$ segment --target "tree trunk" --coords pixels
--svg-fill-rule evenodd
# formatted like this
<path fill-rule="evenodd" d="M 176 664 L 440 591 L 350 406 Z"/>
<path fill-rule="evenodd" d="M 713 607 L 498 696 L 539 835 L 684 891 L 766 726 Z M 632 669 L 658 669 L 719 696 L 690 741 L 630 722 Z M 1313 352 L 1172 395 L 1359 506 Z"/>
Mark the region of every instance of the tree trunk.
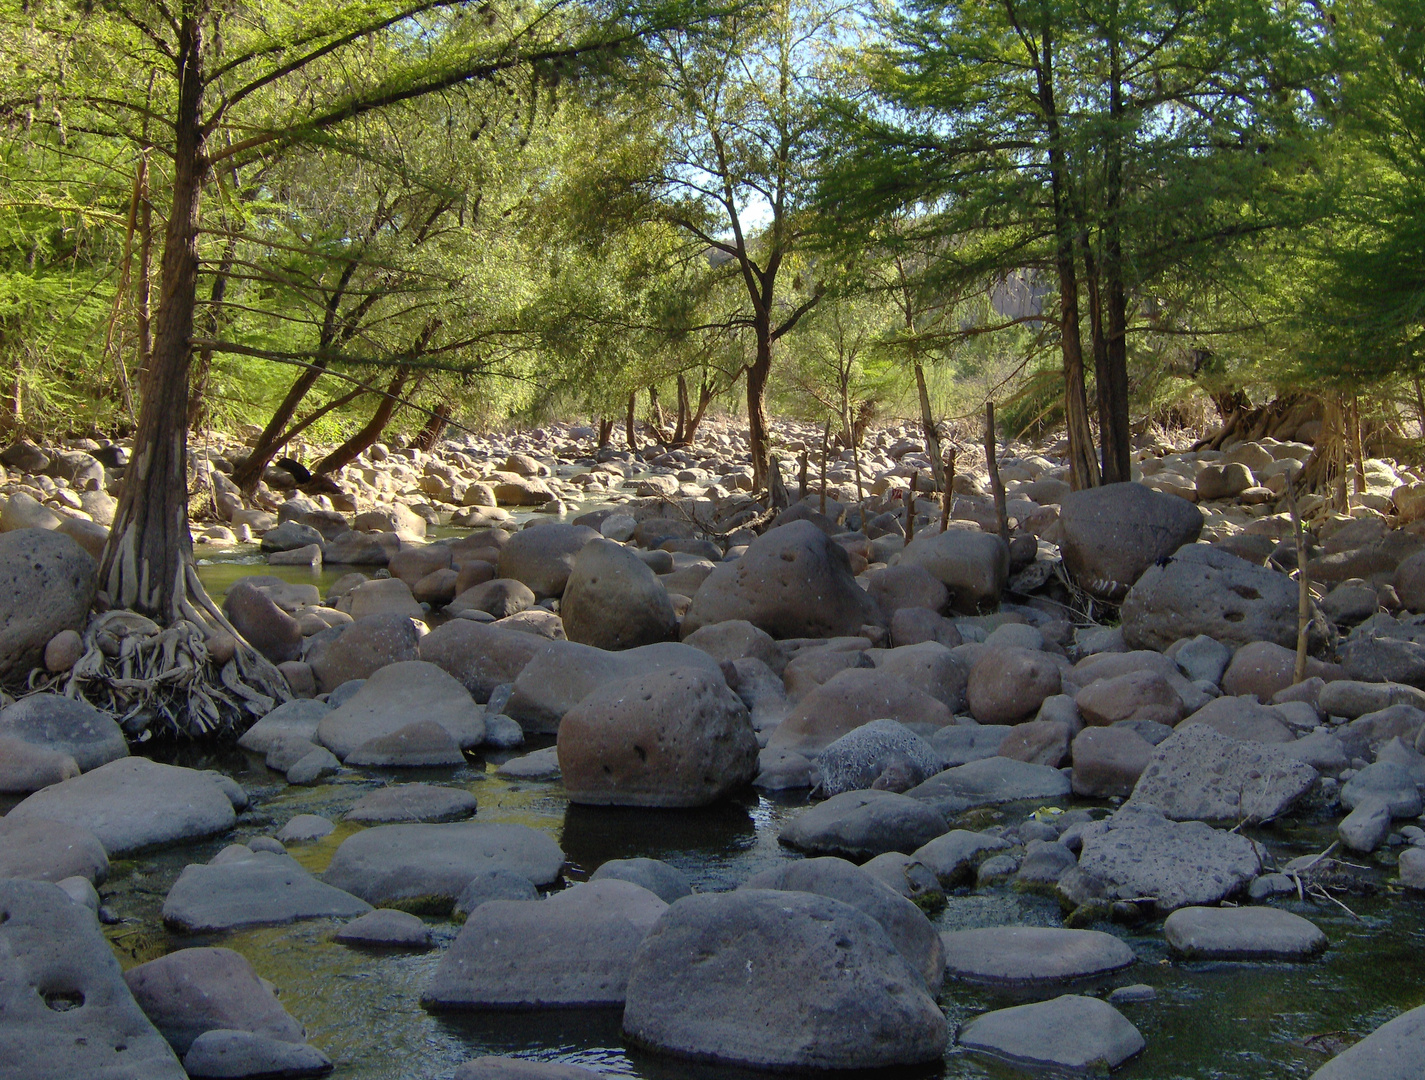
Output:
<path fill-rule="evenodd" d="M 242 491 L 251 492 L 260 480 L 264 469 L 290 436 L 284 433 L 299 405 L 324 372 L 327 361 L 320 359 L 301 371 L 278 406 L 246 459 L 234 468 L 232 480 Z"/>
<path fill-rule="evenodd" d="M 715 396 L 713 384 L 703 381 L 700 385 L 698 403 L 685 428 L 684 437 L 685 445 L 692 446 L 696 438 L 696 434 L 710 404 Z"/>
<path fill-rule="evenodd" d="M 199 265 L 198 224 L 202 185 L 206 168 L 201 121 L 203 40 L 199 17 L 190 13 L 180 24 L 177 61 L 180 77 L 175 114 L 175 155 L 171 205 L 162 256 L 160 301 L 151 363 L 145 375 L 132 459 L 126 470 L 113 525 L 101 559 L 100 583 L 110 606 L 136 610 L 169 624 L 187 616 L 192 549 L 188 526 L 187 477 L 187 419 L 189 368 Z"/>
<path fill-rule="evenodd" d="M 431 413 L 415 441 L 416 447 L 425 452 L 432 451 L 447 425 L 452 409 L 451 405 L 442 401 Z"/>
<path fill-rule="evenodd" d="M 913 358 L 913 365 L 920 407 L 922 429 L 926 442 L 926 448 L 932 463 L 932 472 L 937 486 L 941 491 L 945 490 L 945 476 L 940 443 L 932 410 L 923 366 L 917 354 Z"/>
<path fill-rule="evenodd" d="M 755 319 L 757 339 L 755 360 L 747 369 L 747 390 L 749 445 L 754 474 L 753 490 L 762 490 L 768 483 L 768 427 L 765 410 L 766 389 L 770 374 L 772 356 L 771 351 L 770 325 L 765 317 L 760 316 Z"/>
<path fill-rule="evenodd" d="M 400 365 L 386 391 L 381 397 L 371 418 L 362 428 L 320 461 L 312 470 L 315 475 L 326 475 L 337 471 L 349 464 L 378 440 L 400 403 L 399 398 L 409 377 L 411 369 L 405 365 Z"/>
<path fill-rule="evenodd" d="M 1097 394 L 1099 405 L 1103 477 L 1105 484 L 1131 481 L 1131 426 L 1126 351 L 1127 296 L 1124 282 L 1120 214 L 1122 198 L 1122 130 L 1123 114 L 1121 61 L 1118 36 L 1117 11 L 1115 7 L 1109 32 L 1110 86 L 1110 128 L 1106 167 L 1106 205 L 1104 273 L 1106 320 L 1105 363 L 1103 371 L 1097 373 Z"/>
<path fill-rule="evenodd" d="M 210 290 L 209 305 L 206 319 L 205 336 L 216 339 L 221 324 L 220 307 L 224 299 L 236 254 L 237 238 L 231 237 L 227 241 Z M 206 395 L 213 354 L 213 350 L 207 346 L 199 350 L 199 360 L 196 374 L 192 377 L 188 409 L 188 422 L 190 429 L 199 426 L 206 412 Z"/>
<path fill-rule="evenodd" d="M 601 450 L 610 445 L 613 430 L 615 422 L 613 418 L 605 417 L 601 417 L 598 421 L 598 438 L 597 449 Z"/>
<path fill-rule="evenodd" d="M 1067 176 L 1068 168 L 1054 95 L 1052 34 L 1046 25 L 1043 36 L 1043 51 L 1039 69 L 1039 96 L 1049 138 L 1048 149 L 1056 240 L 1056 266 L 1059 283 L 1061 314 L 1061 348 L 1065 390 L 1065 408 L 1072 486 L 1076 490 L 1100 485 L 1100 477 L 1089 420 L 1084 374 L 1077 278 L 1074 251 L 1074 236 Z"/>
<path fill-rule="evenodd" d="M 630 451 L 637 451 L 639 447 L 636 431 L 636 416 L 637 394 L 635 390 L 629 394 L 625 420 L 625 432 L 627 445 Z"/>
<path fill-rule="evenodd" d="M 680 372 L 676 377 L 677 397 L 677 416 L 673 442 L 678 445 L 686 445 L 686 430 L 689 417 L 689 398 L 686 377 Z"/>
<path fill-rule="evenodd" d="M 648 389 L 650 412 L 649 420 L 656 440 L 660 443 L 667 443 L 667 438 L 664 427 L 664 419 L 656 386 L 650 385 Z"/>

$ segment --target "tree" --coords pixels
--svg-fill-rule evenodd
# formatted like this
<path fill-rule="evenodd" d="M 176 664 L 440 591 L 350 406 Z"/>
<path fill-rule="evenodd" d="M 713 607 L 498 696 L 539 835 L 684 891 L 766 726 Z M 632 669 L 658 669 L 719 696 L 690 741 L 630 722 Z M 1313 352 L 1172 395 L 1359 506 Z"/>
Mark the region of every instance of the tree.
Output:
<path fill-rule="evenodd" d="M 923 234 L 973 241 L 948 245 L 932 274 L 966 280 L 1030 269 L 1057 283 L 1059 339 L 1072 476 L 1076 487 L 1129 478 L 1128 355 L 1134 299 L 1153 283 L 1195 261 L 1220 258 L 1222 250 L 1284 220 L 1262 184 L 1289 151 L 1309 98 L 1319 12 L 1253 0 L 1089 0 L 972 0 L 966 3 L 922 2 L 880 9 L 881 42 L 867 57 L 870 100 L 841 102 L 838 110 L 845 139 L 823 188 L 823 200 L 865 227 L 895 210 L 909 213 Z M 1085 304 L 1104 454 L 1096 458 L 1088 409 L 1084 314 Z"/>
<path fill-rule="evenodd" d="M 755 487 L 766 485 L 769 465 L 766 399 L 775 346 L 822 297 L 826 283 L 805 281 L 796 260 L 807 232 L 807 206 L 813 193 L 813 171 L 821 128 L 817 99 L 830 90 L 836 74 L 830 50 L 847 30 L 848 10 L 816 0 L 770 0 L 766 3 L 724 19 L 719 35 L 666 34 L 660 37 L 663 77 L 657 105 L 665 113 L 666 169 L 654 184 L 663 217 L 716 257 L 725 272 L 739 279 L 744 302 L 708 328 L 725 332 L 740 325 L 750 329 L 754 347 L 746 372 L 749 435 Z"/>

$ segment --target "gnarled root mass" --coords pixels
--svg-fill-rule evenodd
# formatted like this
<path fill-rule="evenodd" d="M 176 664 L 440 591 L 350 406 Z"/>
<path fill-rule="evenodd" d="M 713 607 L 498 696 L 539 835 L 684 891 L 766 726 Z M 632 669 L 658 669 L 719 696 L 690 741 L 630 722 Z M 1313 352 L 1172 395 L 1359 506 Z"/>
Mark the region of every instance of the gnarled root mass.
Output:
<path fill-rule="evenodd" d="M 237 734 L 290 695 L 279 672 L 247 646 L 236 649 L 231 659 L 219 664 L 208 651 L 209 629 L 182 619 L 165 628 L 145 616 L 128 610 L 114 610 L 95 615 L 83 634 L 85 653 L 68 673 L 47 681 L 40 672 L 31 678 L 31 690 L 54 689 L 111 713 L 132 741 L 142 742 L 152 738 L 202 738 Z"/>

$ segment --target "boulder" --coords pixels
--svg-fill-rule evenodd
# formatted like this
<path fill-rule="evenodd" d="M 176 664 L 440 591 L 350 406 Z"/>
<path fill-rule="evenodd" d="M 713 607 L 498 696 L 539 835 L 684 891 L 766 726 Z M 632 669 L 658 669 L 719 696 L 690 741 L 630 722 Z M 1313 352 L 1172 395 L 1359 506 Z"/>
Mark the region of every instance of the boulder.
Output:
<path fill-rule="evenodd" d="M 1221 908 L 1217 907 L 1185 907 L 1175 911 L 1164 921 L 1163 932 L 1169 947 L 1176 953 L 1188 959 L 1211 960 L 1306 960 L 1319 954 L 1327 948 L 1326 935 L 1311 921 L 1290 912 L 1268 907 Z"/>
<path fill-rule="evenodd" d="M 660 860 L 640 857 L 636 858 L 610 860 L 600 865 L 590 876 L 589 881 L 611 879 L 631 882 L 644 888 L 653 893 L 666 903 L 670 904 L 683 897 L 692 894 L 692 887 L 687 877 L 680 869 Z"/>
<path fill-rule="evenodd" d="M 371 741 L 391 737 L 414 723 L 439 725 L 448 735 L 459 759 L 458 749 L 478 746 L 485 736 L 483 712 L 460 682 L 435 665 L 420 661 L 405 661 L 376 669 L 353 696 L 321 719 L 316 730 L 318 741 L 344 761 Z M 445 748 L 420 735 L 408 749 L 414 750 L 417 745 L 430 751 Z M 401 749 L 397 742 L 378 750 L 399 758 Z M 407 731 L 406 741 L 421 733 Z"/>
<path fill-rule="evenodd" d="M 1182 721 L 1180 727 L 1204 726 L 1230 738 L 1265 744 L 1288 744 L 1295 741 L 1295 735 L 1283 721 L 1282 714 L 1270 707 L 1260 705 L 1254 697 L 1236 697 L 1224 696 L 1213 699 Z"/>
<path fill-rule="evenodd" d="M 891 641 L 896 647 L 916 645 L 925 642 L 932 642 L 953 648 L 963 643 L 962 636 L 952 620 L 924 608 L 906 607 L 896 611 L 890 618 Z"/>
<path fill-rule="evenodd" d="M 253 753 L 265 755 L 280 741 L 292 739 L 315 742 L 317 725 L 331 710 L 327 703 L 313 700 L 299 699 L 283 703 L 260 719 L 238 739 L 238 745 Z"/>
<path fill-rule="evenodd" d="M 889 624 L 897 611 L 907 608 L 914 608 L 937 613 L 944 611 L 950 600 L 950 593 L 944 584 L 921 565 L 913 564 L 898 564 L 873 571 L 867 575 L 867 591 L 879 606 L 884 621 Z"/>
<path fill-rule="evenodd" d="M 471 877 L 455 902 L 452 912 L 454 918 L 463 922 L 475 909 L 492 900 L 533 901 L 539 899 L 539 893 L 533 883 L 519 873 L 498 867 L 493 869 L 483 870 Z"/>
<path fill-rule="evenodd" d="M 6 915 L 0 935 L 5 959 L 0 974 L 0 1074 L 11 1080 L 74 1080 L 83 1076 L 113 1080 L 184 1080 L 185 1073 L 167 1042 L 145 1015 L 126 986 L 115 954 L 91 912 L 48 882 L 0 879 L 0 910 Z"/>
<path fill-rule="evenodd" d="M 1051 801 L 1069 795 L 1071 788 L 1070 778 L 1058 769 L 995 756 L 974 761 L 944 771 L 907 792 L 908 796 L 932 806 L 948 817 L 976 807 L 1026 800 Z"/>
<path fill-rule="evenodd" d="M 1154 908 L 1161 916 L 1185 906 L 1214 904 L 1244 888 L 1262 870 L 1257 848 L 1249 838 L 1216 829 L 1202 822 L 1173 822 L 1149 806 L 1124 807 L 1110 818 L 1085 825 L 1081 831 L 1082 844 L 1078 868 L 1081 873 L 1102 883 L 1109 900 L 1152 900 Z"/>
<path fill-rule="evenodd" d="M 365 679 L 387 665 L 419 659 L 418 632 L 411 618 L 396 614 L 367 616 L 346 626 L 337 638 L 318 654 L 309 652 L 306 658 L 311 666 L 320 692 L 328 693 L 343 683 L 357 679 Z"/>
<path fill-rule="evenodd" d="M 967 674 L 949 647 L 937 642 L 928 640 L 872 653 L 875 666 L 878 670 L 901 677 L 914 687 L 923 691 L 940 701 L 954 713 L 964 711 L 967 681 Z"/>
<path fill-rule="evenodd" d="M 1182 638 L 1169 647 L 1166 654 L 1172 659 L 1187 678 L 1196 681 L 1204 681 L 1215 684 L 1219 683 L 1233 655 L 1233 650 L 1208 636 L 1201 634 L 1191 638 Z"/>
<path fill-rule="evenodd" d="M 246 581 L 240 580 L 227 590 L 223 611 L 233 626 L 250 645 L 275 664 L 300 659 L 302 652 L 303 636 L 299 622 L 282 609 L 256 586 Z"/>
<path fill-rule="evenodd" d="M 630 548 L 600 538 L 584 545 L 575 556 L 559 609 L 568 640 L 610 650 L 620 650 L 675 638 L 679 626 L 667 591 L 643 561 Z"/>
<path fill-rule="evenodd" d="M 758 746 L 745 705 L 727 686 L 720 672 L 713 676 L 705 669 L 675 667 L 605 684 L 592 692 L 565 714 L 558 730 L 558 756 L 565 789 L 571 802 L 598 805 L 686 807 L 710 804 L 751 781 L 757 773 Z"/>
<path fill-rule="evenodd" d="M 405 505 L 393 504 L 376 508 L 357 514 L 353 521 L 353 528 L 359 532 L 393 533 L 403 541 L 419 541 L 424 539 L 427 528 L 426 520 Z"/>
<path fill-rule="evenodd" d="M 726 622 L 707 624 L 683 638 L 684 644 L 700 649 L 720 663 L 752 658 L 760 660 L 780 678 L 787 663 L 787 656 L 772 636 L 745 620 L 731 620 Z"/>
<path fill-rule="evenodd" d="M 132 757 L 113 761 L 92 771 L 32 794 L 9 812 L 5 821 L 16 823 L 45 819 L 90 830 L 112 857 L 223 833 L 235 824 L 234 805 L 213 774 Z"/>
<path fill-rule="evenodd" d="M 957 828 L 931 840 L 911 854 L 913 858 L 927 867 L 944 887 L 950 888 L 960 884 L 968 877 L 972 877 L 979 864 L 996 853 L 1009 850 L 1010 845 L 1002 837 Z"/>
<path fill-rule="evenodd" d="M 162 903 L 162 917 L 166 928 L 182 933 L 217 933 L 262 925 L 281 925 L 306 919 L 341 918 L 361 915 L 371 910 L 370 904 L 318 880 L 287 855 L 258 850 L 248 856 L 207 864 L 188 864 Z"/>
<path fill-rule="evenodd" d="M 461 682 L 477 702 L 487 701 L 497 686 L 514 683 L 523 668 L 546 644 L 539 636 L 463 619 L 452 619 L 434 630 L 419 641 L 420 660 L 436 665 Z"/>
<path fill-rule="evenodd" d="M 947 973 L 952 978 L 1004 988 L 1026 987 L 1103 977 L 1131 966 L 1137 960 L 1132 948 L 1113 935 L 1096 931 L 1028 926 L 997 926 L 951 932 L 942 935 Z"/>
<path fill-rule="evenodd" d="M 1128 593 L 1121 610 L 1124 638 L 1130 648 L 1164 650 L 1178 639 L 1202 634 L 1237 647 L 1257 641 L 1267 641 L 1294 649 L 1297 635 L 1298 590 L 1295 582 L 1280 572 L 1253 564 L 1220 549 L 1206 545 L 1194 545 L 1179 551 L 1164 564 L 1150 567 Z M 1323 635 L 1317 627 L 1312 633 L 1318 643 Z"/>
<path fill-rule="evenodd" d="M 384 786 L 362 796 L 343 817 L 344 820 L 366 824 L 431 823 L 463 820 L 475 814 L 477 809 L 477 798 L 465 789 L 417 783 L 403 783 Z"/>
<path fill-rule="evenodd" d="M 839 673 L 806 695 L 771 735 L 767 746 L 776 749 L 790 750 L 807 755 L 816 754 L 841 736 L 875 719 L 888 718 L 920 730 L 917 725 L 941 729 L 954 723 L 954 716 L 943 703 L 894 674 L 876 669 L 849 669 Z"/>
<path fill-rule="evenodd" d="M 1060 548 L 1064 563 L 1076 583 L 1095 597 L 1118 603 L 1145 571 L 1186 544 L 1195 543 L 1203 527 L 1203 514 L 1184 498 L 1156 491 L 1137 483 L 1115 483 L 1068 493 L 1060 503 Z"/>
<path fill-rule="evenodd" d="M 1038 711 L 1045 698 L 1061 693 L 1061 670 L 1049 654 L 1028 649 L 1008 647 L 1004 648 L 987 648 L 971 670 L 968 679 L 966 696 L 971 714 L 982 724 L 1010 724 L 1032 718 Z"/>
<path fill-rule="evenodd" d="M 445 727 L 433 720 L 416 720 L 387 733 L 376 735 L 364 741 L 349 753 L 342 761 L 349 767 L 414 768 L 456 767 L 465 764 L 465 758 L 455 739 Z"/>
<path fill-rule="evenodd" d="M 109 762 L 128 756 L 128 747 L 122 730 L 109 714 L 100 711 L 83 701 L 52 693 L 36 693 L 23 698 L 0 712 L 0 736 L 6 736 L 72 757 L 81 771 L 89 771 Z"/>
<path fill-rule="evenodd" d="M 393 948 L 423 950 L 429 949 L 433 943 L 431 930 L 422 919 L 409 913 L 391 909 L 374 909 L 344 925 L 332 938 L 340 944 L 379 948 Z"/>
<path fill-rule="evenodd" d="M 1389 761 L 1377 761 L 1356 773 L 1341 789 L 1341 804 L 1348 809 L 1353 809 L 1367 800 L 1377 800 L 1386 805 L 1393 817 L 1400 818 L 1417 817 L 1422 811 L 1422 798 L 1412 773 L 1403 765 Z"/>
<path fill-rule="evenodd" d="M 375 905 L 447 912 L 466 885 L 479 872 L 496 868 L 508 869 L 543 887 L 557 881 L 564 862 L 563 853 L 547 834 L 520 824 L 449 823 L 445 824 L 389 825 L 366 829 L 347 838 L 337 850 L 322 880 Z"/>
<path fill-rule="evenodd" d="M 684 638 L 705 626 L 735 620 L 746 620 L 774 637 L 831 637 L 858 633 L 862 625 L 880 623 L 880 612 L 875 602 L 856 582 L 847 552 L 809 521 L 794 521 L 759 536 L 736 561 L 719 563 L 698 589 L 681 625 Z"/>
<path fill-rule="evenodd" d="M 496 619 L 503 619 L 527 610 L 535 605 L 537 598 L 534 592 L 522 582 L 511 578 L 493 578 L 461 590 L 447 605 L 449 613 L 456 614 L 466 611 L 484 612 Z"/>
<path fill-rule="evenodd" d="M 1419 1062 L 1425 1058 L 1425 1005 L 1406 1012 L 1378 1027 L 1368 1036 L 1342 1052 L 1313 1074 L 1310 1080 L 1415 1080 L 1419 1073 Z"/>
<path fill-rule="evenodd" d="M 243 955 L 226 948 L 191 948 L 178 950 L 128 970 L 123 976 L 135 1000 L 177 1053 L 186 1054 L 197 1037 L 211 1030 L 232 1030 L 249 1032 L 300 1045 L 306 1041 L 302 1027 L 284 1008 Z"/>
<path fill-rule="evenodd" d="M 864 862 L 890 850 L 910 854 L 947 829 L 945 819 L 940 813 L 921 802 L 888 790 L 847 791 L 815 806 L 789 821 L 781 830 L 779 839 L 784 845 L 813 854 L 835 855 L 856 862 Z"/>
<path fill-rule="evenodd" d="M 244 1031 L 216 1029 L 204 1033 L 195 1039 L 183 1059 L 183 1066 L 191 1080 L 234 1080 L 240 1078 L 280 1077 L 288 1080 L 329 1075 L 334 1067 L 330 1059 L 315 1047 Z"/>
<path fill-rule="evenodd" d="M 1015 1006 L 984 1014 L 961 1026 L 955 1039 L 958 1045 L 1023 1067 L 1080 1072 L 1115 1068 L 1142 1051 L 1147 1044 L 1135 1026 L 1112 1006 L 1099 999 L 1075 995 L 1067 995 L 1048 1001 Z"/>
<path fill-rule="evenodd" d="M 431 1010 L 488 1010 L 609 1007 L 623 1004 L 633 956 L 640 942 L 669 906 L 648 890 L 626 881 L 604 880 L 576 885 L 543 901 L 492 900 L 475 908 L 441 961 L 422 995 L 422 1005 Z"/>
<path fill-rule="evenodd" d="M 29 743 L 8 735 L 0 735 L 0 794 L 28 794 L 79 775 L 80 769 L 73 757 L 65 753 Z"/>
<path fill-rule="evenodd" d="M 1003 540 L 998 536 L 975 529 L 953 528 L 945 532 L 915 539 L 899 555 L 897 566 L 919 566 L 942 583 L 950 593 L 950 606 L 958 613 L 971 614 L 997 603 L 1007 581 L 1009 569 L 1009 551 Z"/>
<path fill-rule="evenodd" d="M 1153 757 L 1154 747 L 1132 728 L 1125 726 L 1085 728 L 1075 737 L 1072 750 L 1073 764 L 1071 778 L 1073 794 L 1087 798 L 1103 798 L 1129 796 Z"/>
<path fill-rule="evenodd" d="M 82 827 L 38 818 L 27 821 L 0 816 L 0 879 L 15 878 L 55 882 L 78 876 L 99 884 L 107 877 L 109 864 L 105 850 L 93 833 Z"/>
<path fill-rule="evenodd" d="M 422 619 L 425 613 L 415 599 L 409 585 L 401 579 L 393 577 L 362 582 L 349 591 L 341 600 L 341 608 L 355 620 L 378 615 L 398 615 L 414 619 Z"/>
<path fill-rule="evenodd" d="M 821 791 L 826 797 L 874 787 L 904 792 L 943 769 L 943 759 L 931 745 L 903 725 L 893 720 L 880 719 L 861 726 L 840 737 L 822 750 L 818 758 L 822 778 Z"/>
<path fill-rule="evenodd" d="M 937 992 L 945 977 L 946 957 L 940 936 L 922 911 L 914 904 L 864 869 L 840 858 L 823 857 L 795 861 L 758 873 L 744 883 L 740 888 L 812 893 L 841 901 L 868 915 L 878 923 L 907 962 L 920 973 L 931 993 Z"/>
<path fill-rule="evenodd" d="M 997 755 L 1018 761 L 1058 768 L 1070 754 L 1071 725 L 1058 720 L 1034 720 L 1011 726 L 1009 732 L 999 744 Z"/>
<path fill-rule="evenodd" d="M 548 522 L 517 531 L 501 549 L 497 569 L 498 577 L 518 580 L 527 586 L 539 597 L 557 597 L 563 594 L 578 553 L 590 540 L 599 538 L 599 532 L 589 528 L 556 522 Z"/>
<path fill-rule="evenodd" d="M 42 663 L 48 642 L 64 630 L 84 631 L 95 596 L 97 567 L 93 558 L 70 537 L 44 529 L 25 528 L 0 533 L 0 682 L 15 681 Z"/>
<path fill-rule="evenodd" d="M 744 889 L 729 893 L 688 896 L 670 907 L 636 951 L 627 990 L 623 1032 L 632 1043 L 675 1056 L 757 1068 L 800 1070 L 875 1068 L 939 1061 L 945 1050 L 946 1022 L 916 970 L 909 965 L 877 922 L 848 904 L 817 894 Z"/>
<path fill-rule="evenodd" d="M 614 653 L 567 641 L 546 642 L 520 671 L 505 709 L 505 714 L 518 721 L 527 733 L 556 733 L 564 715 L 601 686 L 648 673 L 678 668 L 704 671 L 712 680 L 724 679 L 720 665 L 704 652 L 680 643 L 658 643 Z"/>
<path fill-rule="evenodd" d="M 1130 804 L 1155 806 L 1168 818 L 1179 821 L 1196 820 L 1260 823 L 1285 815 L 1310 790 L 1318 777 L 1315 768 L 1269 745 L 1226 737 L 1204 724 L 1183 725 L 1151 751 L 1151 758 L 1132 792 Z"/>
<path fill-rule="evenodd" d="M 1124 721 L 1148 720 L 1172 726 L 1182 719 L 1184 712 L 1182 698 L 1170 682 L 1157 672 L 1141 668 L 1115 677 L 1097 679 L 1080 690 L 1073 700 L 1085 724 L 1104 727 Z"/>

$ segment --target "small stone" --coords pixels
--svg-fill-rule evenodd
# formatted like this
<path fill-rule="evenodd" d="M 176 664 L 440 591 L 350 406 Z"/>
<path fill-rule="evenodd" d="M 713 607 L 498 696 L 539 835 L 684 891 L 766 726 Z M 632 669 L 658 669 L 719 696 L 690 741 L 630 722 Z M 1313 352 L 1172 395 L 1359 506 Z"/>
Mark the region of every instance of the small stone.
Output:
<path fill-rule="evenodd" d="M 333 940 L 341 944 L 428 950 L 433 943 L 430 929 L 419 917 L 399 910 L 382 908 L 372 911 L 348 923 L 334 935 Z"/>
<path fill-rule="evenodd" d="M 1157 999 L 1157 990 L 1149 984 L 1133 984 L 1128 986 L 1119 987 L 1110 992 L 1107 999 L 1111 1004 L 1147 1003 Z"/>
<path fill-rule="evenodd" d="M 44 663 L 46 670 L 53 674 L 57 674 L 70 670 L 83 654 L 84 649 L 81 637 L 75 630 L 67 629 L 52 637 L 46 646 L 44 654 Z"/>
<path fill-rule="evenodd" d="M 334 823 L 322 816 L 310 814 L 299 814 L 288 821 L 276 835 L 276 839 L 285 844 L 296 842 L 309 842 L 321 839 L 331 834 L 335 829 Z"/>
<path fill-rule="evenodd" d="M 234 1080 L 263 1077 L 297 1078 L 326 1076 L 335 1068 L 330 1059 L 318 1049 L 310 1045 L 277 1039 L 246 1031 L 216 1029 L 205 1032 L 194 1040 L 183 1060 L 183 1066 L 192 1080 Z"/>
<path fill-rule="evenodd" d="M 511 749 L 522 745 L 525 740 L 525 734 L 520 724 L 510 717 L 500 714 L 491 715 L 487 712 L 485 719 L 485 736 L 484 745 L 497 749 Z"/>
<path fill-rule="evenodd" d="M 335 756 L 324 747 L 317 747 L 302 757 L 287 770 L 286 777 L 289 783 L 295 785 L 309 785 L 314 784 L 324 777 L 334 774 L 340 770 L 341 764 Z"/>
<path fill-rule="evenodd" d="M 392 784 L 363 795 L 344 816 L 344 820 L 370 824 L 382 824 L 459 821 L 472 816 L 477 810 L 477 798 L 465 789 L 421 784 Z"/>
<path fill-rule="evenodd" d="M 628 881 L 646 888 L 668 904 L 692 894 L 691 885 L 686 875 L 679 869 L 663 861 L 649 858 L 611 860 L 602 864 L 590 877 L 590 881 L 613 879 Z"/>
<path fill-rule="evenodd" d="M 453 914 L 456 919 L 464 919 L 483 903 L 494 900 L 534 901 L 540 896 L 533 883 L 522 875 L 503 868 L 480 871 L 471 878 L 455 901 Z"/>

